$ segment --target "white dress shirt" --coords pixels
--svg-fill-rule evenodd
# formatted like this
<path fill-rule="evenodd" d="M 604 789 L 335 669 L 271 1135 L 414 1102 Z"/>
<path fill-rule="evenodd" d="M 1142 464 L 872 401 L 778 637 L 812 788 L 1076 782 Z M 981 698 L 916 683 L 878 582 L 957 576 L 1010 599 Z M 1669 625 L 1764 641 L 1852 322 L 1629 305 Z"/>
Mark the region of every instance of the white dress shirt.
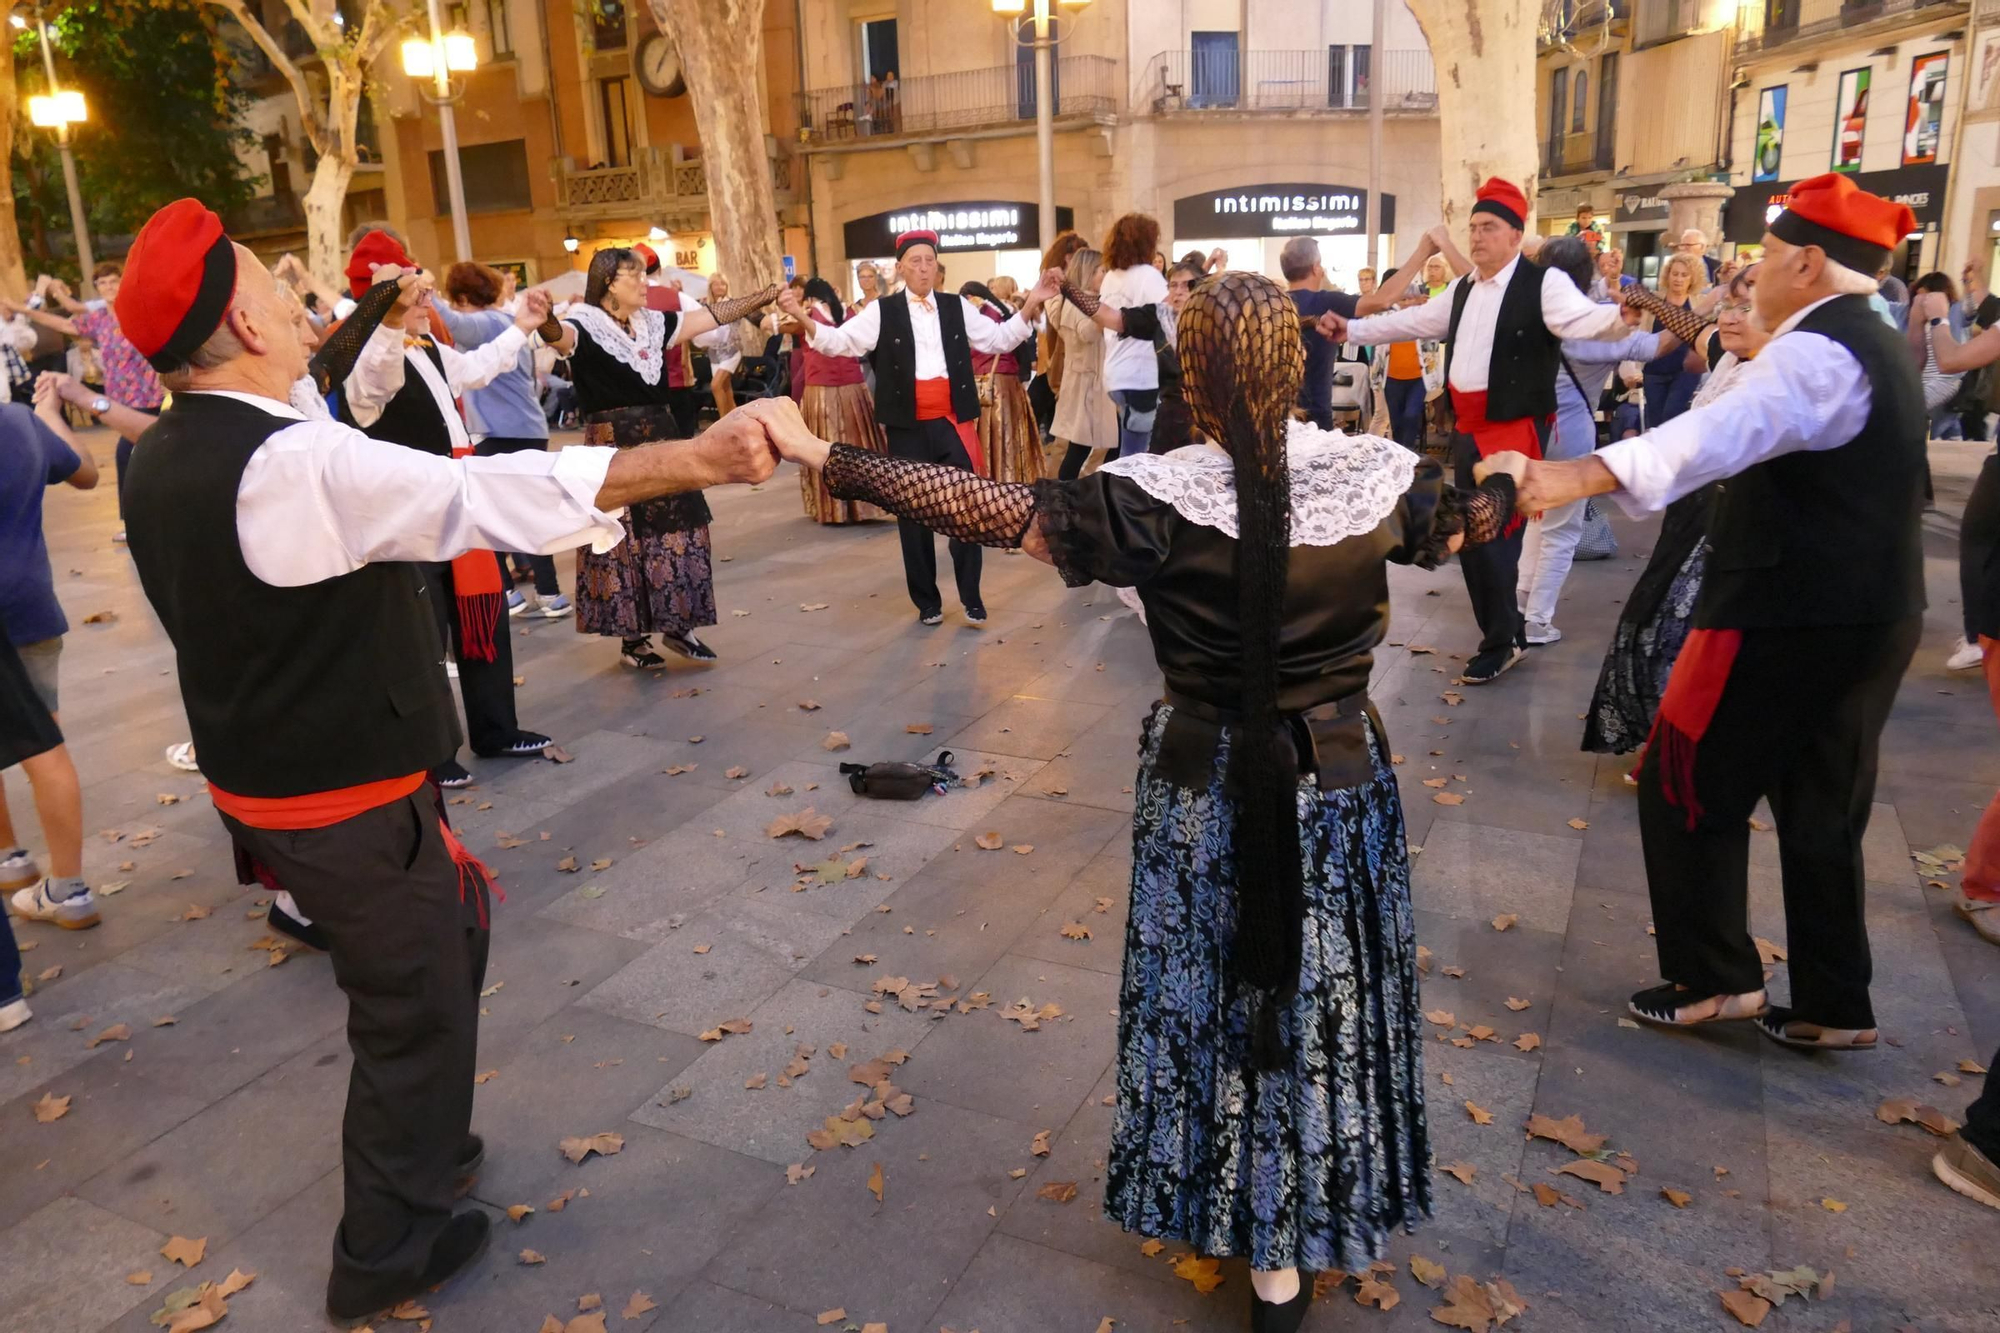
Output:
<path fill-rule="evenodd" d="M 438 342 L 435 346 L 446 372 L 442 378 L 424 349 L 407 343 L 403 329 L 381 325 L 373 332 L 357 358 L 345 386 L 349 411 L 363 428 L 374 425 L 390 400 L 405 386 L 406 367 L 412 367 L 429 390 L 447 425 L 454 453 L 470 449 L 471 440 L 455 399 L 466 391 L 485 386 L 506 371 L 515 368 L 529 338 L 516 325 L 492 340 L 466 353 Z"/>
<path fill-rule="evenodd" d="M 595 502 L 616 449 L 573 445 L 552 453 L 527 451 L 488 458 L 446 459 L 367 436 L 341 423 L 309 417 L 287 403 L 243 393 L 214 391 L 295 423 L 281 428 L 254 452 L 239 481 L 236 507 L 237 537 L 249 570 L 261 580 L 276 587 L 304 586 L 384 561 L 445 561 L 476 548 L 551 554 L 586 544 L 599 553 L 613 548 L 624 535 L 616 513 L 597 509 Z"/>
<path fill-rule="evenodd" d="M 906 292 L 915 353 L 915 380 L 921 381 L 948 377 L 937 306 L 939 300 L 957 301 L 961 307 L 965 331 L 971 347 L 978 352 L 995 355 L 1012 351 L 1032 336 L 1030 327 L 1018 312 L 1001 324 L 984 317 L 966 298 L 934 292 L 925 298 Z M 874 351 L 880 338 L 881 301 L 874 301 L 836 327 L 807 320 L 808 338 L 814 349 L 826 355 L 860 357 Z"/>
<path fill-rule="evenodd" d="M 1613 498 L 1634 518 L 1656 511 L 1711 482 L 1733 476 L 1762 461 L 1792 452 L 1829 450 L 1850 443 L 1866 424 L 1873 395 L 1861 364 L 1844 347 L 1823 335 L 1795 331 L 1797 323 L 1831 296 L 1798 311 L 1781 324 L 1771 340 L 1721 394 L 1642 435 L 1605 446 L 1596 453 L 1621 483 Z"/>
<path fill-rule="evenodd" d="M 1345 341 L 1361 344 L 1443 339 L 1450 330 L 1451 311 L 1457 285 L 1471 283 L 1451 356 L 1449 383 L 1463 392 L 1479 392 L 1488 389 L 1494 335 L 1504 294 L 1522 257 L 1518 255 L 1490 278 L 1480 278 L 1476 271 L 1463 275 L 1423 305 L 1350 320 Z M 1622 337 L 1627 331 L 1618 305 L 1594 303 L 1561 271 L 1544 269 L 1541 284 L 1541 307 L 1545 327 L 1558 338 L 1604 340 Z"/>

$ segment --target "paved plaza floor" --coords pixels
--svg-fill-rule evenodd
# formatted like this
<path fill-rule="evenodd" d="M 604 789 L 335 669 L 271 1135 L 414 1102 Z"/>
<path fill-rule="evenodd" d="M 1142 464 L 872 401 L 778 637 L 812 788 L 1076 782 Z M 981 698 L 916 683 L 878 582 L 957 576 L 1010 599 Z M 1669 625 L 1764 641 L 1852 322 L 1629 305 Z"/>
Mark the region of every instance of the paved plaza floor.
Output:
<path fill-rule="evenodd" d="M 476 1124 L 490 1150 L 469 1197 L 497 1218 L 496 1242 L 470 1273 L 423 1302 L 440 1333 L 534 1333 L 545 1326 L 681 1333 L 1202 1332 L 1245 1328 L 1250 1282 L 1237 1259 L 1204 1294 L 1181 1245 L 1145 1246 L 1101 1217 L 1136 737 L 1159 680 L 1142 625 L 1103 588 L 1072 591 L 1027 557 L 987 554 L 988 627 L 920 628 L 904 594 L 893 525 L 821 530 L 803 519 L 790 469 L 763 489 L 714 492 L 720 663 L 636 674 L 568 622 L 512 624 L 521 723 L 555 736 L 574 762 L 469 760 L 479 780 L 450 810 L 501 879 L 480 1045 Z M 1650 547 L 1652 525 L 1619 522 L 1620 556 L 1575 569 L 1558 620 L 1567 637 L 1492 686 L 1444 697 L 1475 635 L 1458 571 L 1392 570 L 1394 621 L 1372 687 L 1402 765 L 1428 1008 L 1437 1018 L 1424 1072 L 1438 1166 L 1436 1220 L 1391 1247 L 1393 1308 L 1357 1304 L 1354 1278 L 1314 1306 L 1308 1329 L 1426 1329 L 1445 1300 L 1412 1270 L 1505 1279 L 1528 1306 L 1510 1330 L 1668 1333 L 1739 1327 L 1721 1303 L 1740 1275 L 1811 1267 L 1821 1291 L 1784 1300 L 1766 1330 L 2000 1329 L 2000 1218 L 1934 1183 L 1929 1132 L 1875 1115 L 1893 1097 L 1961 1113 L 2000 1040 L 2000 953 L 1955 919 L 1918 852 L 1963 845 L 2000 779 L 2000 736 L 1977 675 L 1942 670 L 1956 628 L 1955 529 L 1979 449 L 1948 445 L 1937 454 L 1941 511 L 1924 517 L 1932 610 L 1886 737 L 1867 860 L 1881 1050 L 1847 1058 L 1778 1049 L 1743 1024 L 1679 1035 L 1635 1028 L 1622 1015 L 1627 993 L 1656 979 L 1635 807 L 1619 761 L 1578 752 L 1581 723 L 1612 622 Z M 87 874 L 106 896 L 96 931 L 18 924 L 37 1018 L 0 1041 L 0 1331 L 147 1330 L 175 1292 L 240 1271 L 256 1280 L 229 1298 L 224 1330 L 317 1330 L 338 1206 L 345 1011 L 324 956 L 272 954 L 259 891 L 242 889 L 202 783 L 161 760 L 186 731 L 170 653 L 115 532 L 108 438 L 97 436 L 107 486 L 48 496 L 54 573 L 73 626 L 62 665 L 63 716 L 84 781 Z M 839 761 L 924 757 L 944 746 L 982 783 L 910 805 L 859 800 L 838 779 Z M 1581 1158 L 1524 1130 L 1532 1116 L 1574 1117 L 1623 1159 L 1604 1185 L 1557 1170 Z M 1776 840 L 1753 835 L 1754 932 L 1783 950 Z M 766 835 L 774 819 L 810 810 L 832 821 L 818 841 Z M 842 1118 L 884 1073 L 910 1101 Z M 601 1135 L 621 1150 L 572 1162 L 560 1145 Z M 176 1237 L 205 1244 L 192 1268 L 161 1254 Z M 7 792 L 27 837 L 33 816 L 18 772 Z"/>

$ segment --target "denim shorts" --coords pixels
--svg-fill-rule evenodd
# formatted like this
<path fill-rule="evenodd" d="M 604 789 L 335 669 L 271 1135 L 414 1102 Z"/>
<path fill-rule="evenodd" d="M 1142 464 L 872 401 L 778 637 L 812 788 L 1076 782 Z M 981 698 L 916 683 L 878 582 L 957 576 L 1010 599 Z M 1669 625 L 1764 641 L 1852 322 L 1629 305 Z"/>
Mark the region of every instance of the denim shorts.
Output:
<path fill-rule="evenodd" d="M 16 651 L 38 696 L 51 714 L 58 712 L 58 669 L 64 641 L 61 635 L 34 643 L 18 646 Z"/>

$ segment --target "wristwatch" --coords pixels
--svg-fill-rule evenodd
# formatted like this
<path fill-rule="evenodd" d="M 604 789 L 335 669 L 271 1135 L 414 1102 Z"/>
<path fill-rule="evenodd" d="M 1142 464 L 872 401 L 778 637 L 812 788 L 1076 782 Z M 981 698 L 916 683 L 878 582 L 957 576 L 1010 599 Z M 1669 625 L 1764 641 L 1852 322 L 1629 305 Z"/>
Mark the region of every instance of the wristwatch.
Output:
<path fill-rule="evenodd" d="M 1947 323 L 1946 319 L 1942 317 L 1933 317 L 1927 321 L 1927 326 L 1934 328 Z"/>
<path fill-rule="evenodd" d="M 112 405 L 111 401 L 102 395 L 92 399 L 89 405 L 89 411 L 94 415 L 101 417 L 109 410 Z"/>

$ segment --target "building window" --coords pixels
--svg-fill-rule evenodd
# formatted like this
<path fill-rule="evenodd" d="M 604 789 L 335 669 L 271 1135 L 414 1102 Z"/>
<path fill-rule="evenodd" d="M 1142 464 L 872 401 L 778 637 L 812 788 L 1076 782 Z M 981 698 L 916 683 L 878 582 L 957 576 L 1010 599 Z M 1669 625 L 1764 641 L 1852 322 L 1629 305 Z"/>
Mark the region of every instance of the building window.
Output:
<path fill-rule="evenodd" d="M 1600 59 L 1597 98 L 1598 104 L 1594 166 L 1599 170 L 1614 170 L 1615 142 L 1615 113 L 1618 79 L 1618 57 L 1616 53 L 1607 53 Z"/>
<path fill-rule="evenodd" d="M 1238 33 L 1231 32 L 1196 32 L 1191 34 L 1191 77 L 1192 93 L 1189 104 L 1193 107 L 1232 107 L 1237 105 L 1239 88 Z"/>
<path fill-rule="evenodd" d="M 495 59 L 514 55 L 508 11 L 508 0 L 486 0 L 486 11 L 491 51 Z"/>
<path fill-rule="evenodd" d="M 460 165 L 468 214 L 525 210 L 533 207 L 529 162 L 525 140 L 515 139 L 492 143 L 460 146 Z M 448 184 L 443 152 L 435 149 L 428 153 L 436 217 L 449 215 Z"/>
<path fill-rule="evenodd" d="M 1575 72 L 1570 129 L 1572 133 L 1580 133 L 1584 132 L 1587 108 L 1589 77 L 1586 69 L 1579 67 Z"/>
<path fill-rule="evenodd" d="M 1558 174 L 1562 168 L 1562 150 L 1563 128 L 1568 112 L 1569 69 L 1560 68 L 1552 71 L 1549 98 L 1549 117 L 1547 129 L 1547 169 Z"/>
<path fill-rule="evenodd" d="M 1765 0 L 1764 7 L 1765 29 L 1796 29 L 1799 23 L 1802 0 Z"/>
<path fill-rule="evenodd" d="M 593 45 L 597 51 L 616 51 L 626 49 L 628 42 L 625 7 L 621 0 L 594 0 L 592 15 L 593 19 Z"/>
<path fill-rule="evenodd" d="M 263 136 L 262 145 L 266 156 L 273 196 L 281 200 L 289 200 L 293 195 L 289 161 L 285 158 L 282 137 L 274 133 Z"/>
<path fill-rule="evenodd" d="M 1037 113 L 1034 50 L 1030 45 L 1017 44 L 1017 113 L 1021 119 L 1032 119 Z M 1060 73 L 1062 61 L 1058 58 L 1051 58 L 1050 83 L 1052 114 L 1061 115 Z M 1052 40 L 1058 36 L 1059 18 L 1051 16 L 1049 29 Z"/>
<path fill-rule="evenodd" d="M 631 79 L 621 76 L 600 80 L 600 107 L 603 121 L 604 153 L 601 165 L 605 167 L 626 167 L 631 165 L 633 132 Z"/>
<path fill-rule="evenodd" d="M 860 82 L 865 83 L 874 78 L 886 79 L 900 69 L 897 22 L 893 17 L 862 22 L 857 25 L 860 62 Z"/>

